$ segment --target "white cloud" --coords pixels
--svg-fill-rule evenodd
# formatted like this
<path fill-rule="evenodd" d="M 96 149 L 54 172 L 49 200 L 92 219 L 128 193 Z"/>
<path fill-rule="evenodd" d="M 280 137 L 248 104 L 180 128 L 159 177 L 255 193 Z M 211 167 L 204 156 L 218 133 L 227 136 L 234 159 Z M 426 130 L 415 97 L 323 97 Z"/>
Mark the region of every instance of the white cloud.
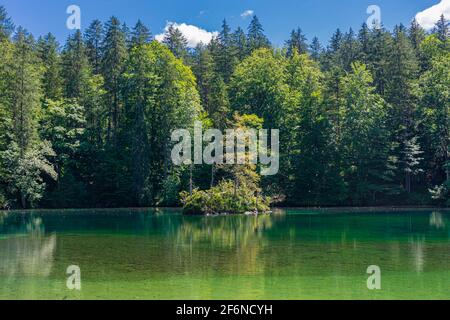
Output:
<path fill-rule="evenodd" d="M 245 11 L 241 14 L 242 19 L 243 18 L 246 18 L 253 15 L 254 13 L 254 11 L 252 10 L 247 10 Z"/>
<path fill-rule="evenodd" d="M 180 24 L 171 22 L 167 22 L 167 23 L 164 29 L 164 33 L 155 36 L 155 39 L 160 42 L 164 41 L 165 32 L 166 34 L 171 24 L 180 31 L 188 41 L 188 47 L 194 48 L 200 43 L 209 44 L 213 37 L 218 36 L 219 32 L 209 32 L 196 26 L 183 23 Z"/>
<path fill-rule="evenodd" d="M 441 0 L 441 2 L 435 5 L 420 12 L 416 14 L 416 19 L 421 26 L 426 29 L 429 30 L 433 28 L 435 24 L 443 13 L 446 19 L 450 19 L 450 0 Z"/>

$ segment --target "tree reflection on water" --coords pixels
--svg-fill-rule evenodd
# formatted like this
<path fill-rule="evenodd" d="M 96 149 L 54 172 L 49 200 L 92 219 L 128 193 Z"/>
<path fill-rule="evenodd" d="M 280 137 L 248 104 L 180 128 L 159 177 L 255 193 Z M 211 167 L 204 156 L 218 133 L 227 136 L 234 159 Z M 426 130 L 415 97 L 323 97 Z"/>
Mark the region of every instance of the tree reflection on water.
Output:
<path fill-rule="evenodd" d="M 13 217 L 3 212 L 0 216 L 0 228 L 1 234 L 6 234 L 0 242 L 0 274 L 3 279 L 13 278 L 17 276 L 36 276 L 47 277 L 51 274 L 56 246 L 56 234 L 46 235 L 44 226 L 41 218 L 30 216 Z"/>

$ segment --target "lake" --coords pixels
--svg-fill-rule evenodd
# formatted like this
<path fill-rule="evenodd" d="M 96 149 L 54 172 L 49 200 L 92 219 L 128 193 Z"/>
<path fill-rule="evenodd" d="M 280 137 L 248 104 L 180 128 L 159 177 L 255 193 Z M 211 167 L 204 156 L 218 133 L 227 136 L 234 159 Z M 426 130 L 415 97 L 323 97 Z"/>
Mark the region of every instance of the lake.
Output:
<path fill-rule="evenodd" d="M 9 212 L 0 212 L 0 299 L 332 299 L 450 299 L 450 212 L 442 210 L 359 211 L 331 210 L 277 210 L 272 216 L 223 216 L 211 217 L 183 216 L 177 209 L 123 209 L 119 210 L 84 210 Z M 381 290 L 369 290 L 367 286 L 367 268 L 372 265 L 379 266 L 381 273 Z M 71 290 L 66 286 L 68 266 L 79 266 L 81 273 L 81 290 Z"/>

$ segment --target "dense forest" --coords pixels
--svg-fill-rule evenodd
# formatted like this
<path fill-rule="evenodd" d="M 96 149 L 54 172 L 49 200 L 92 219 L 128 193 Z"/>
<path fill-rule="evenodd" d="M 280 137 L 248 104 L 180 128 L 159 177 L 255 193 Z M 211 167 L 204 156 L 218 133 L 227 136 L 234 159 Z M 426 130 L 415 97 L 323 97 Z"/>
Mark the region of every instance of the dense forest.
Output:
<path fill-rule="evenodd" d="M 450 46 L 448 22 L 442 17 L 431 32 L 425 32 L 415 20 L 408 26 L 398 25 L 392 31 L 363 24 L 359 31 L 336 31 L 327 45 L 321 44 L 317 38 L 308 41 L 300 28 L 293 31 L 282 49 L 272 47 L 256 15 L 245 32 L 241 27 L 233 31 L 224 20 L 220 33 L 209 44 L 188 48 L 187 41 L 177 28 L 169 27 L 161 44 L 155 41 L 149 29 L 140 21 L 131 29 L 114 17 L 105 23 L 93 21 L 83 34 L 76 30 L 62 46 L 51 33 L 36 39 L 22 27 L 16 27 L 4 8 L 0 8 L 0 208 L 57 208 L 174 206 L 180 204 L 180 194 L 231 187 L 228 178 L 246 174 L 244 170 L 225 168 L 212 165 L 176 166 L 171 163 L 171 131 L 180 128 L 192 128 L 194 121 L 201 120 L 205 127 L 224 129 L 238 126 L 249 120 L 264 128 L 280 130 L 280 173 L 274 176 L 261 177 L 251 167 L 254 191 L 260 192 L 280 205 L 301 206 L 386 205 L 450 205 Z"/>

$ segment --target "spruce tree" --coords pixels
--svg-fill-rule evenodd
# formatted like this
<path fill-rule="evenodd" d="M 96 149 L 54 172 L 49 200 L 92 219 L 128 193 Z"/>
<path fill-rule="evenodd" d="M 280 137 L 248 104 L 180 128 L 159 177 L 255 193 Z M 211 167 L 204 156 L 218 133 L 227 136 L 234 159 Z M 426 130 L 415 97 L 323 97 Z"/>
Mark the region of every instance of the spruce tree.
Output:
<path fill-rule="evenodd" d="M 234 51 L 238 60 L 238 61 L 242 61 L 247 55 L 248 51 L 247 43 L 247 39 L 246 35 L 244 31 L 241 27 L 238 27 L 234 33 L 232 35 L 232 39 L 233 43 Z"/>
<path fill-rule="evenodd" d="M 339 49 L 342 43 L 343 37 L 343 35 L 340 29 L 337 29 L 333 35 L 330 41 L 330 50 L 333 52 L 337 52 Z"/>
<path fill-rule="evenodd" d="M 133 46 L 137 46 L 152 42 L 152 35 L 149 28 L 143 24 L 143 22 L 139 19 L 135 26 L 134 27 L 131 33 L 131 45 Z"/>
<path fill-rule="evenodd" d="M 62 71 L 64 87 L 64 95 L 68 98 L 73 98 L 82 99 L 84 95 L 85 90 L 91 71 L 85 45 L 82 38 L 81 32 L 78 30 L 74 34 L 69 36 L 62 53 L 62 61 L 63 69 Z"/>
<path fill-rule="evenodd" d="M 32 143 L 37 137 L 36 133 L 37 125 L 37 116 L 39 112 L 39 104 L 41 96 L 41 90 L 40 86 L 41 72 L 38 62 L 38 57 L 33 49 L 34 43 L 33 37 L 23 28 L 19 27 L 14 37 L 15 48 L 13 58 L 14 60 L 11 81 L 11 95 L 14 139 L 19 148 L 20 157 L 23 157 L 28 150 Z"/>
<path fill-rule="evenodd" d="M 217 67 L 217 71 L 222 77 L 226 82 L 228 82 L 234 70 L 234 67 L 236 63 L 236 56 L 232 41 L 231 29 L 230 28 L 225 20 L 223 20 L 222 29 L 218 37 L 218 45 L 217 50 L 213 50 L 214 58 Z"/>
<path fill-rule="evenodd" d="M 439 19 L 434 28 L 433 33 L 435 33 L 438 37 L 439 40 L 445 43 L 449 37 L 449 23 L 445 18 L 443 14 L 442 14 Z"/>
<path fill-rule="evenodd" d="M 90 25 L 86 31 L 84 36 L 86 45 L 87 54 L 94 74 L 101 74 L 102 58 L 102 49 L 103 35 L 104 37 L 103 30 L 103 24 L 98 20 L 94 20 Z"/>
<path fill-rule="evenodd" d="M 361 50 L 360 45 L 355 36 L 354 30 L 350 29 L 343 37 L 342 42 L 338 51 L 338 58 L 343 69 L 350 72 L 351 68 L 352 63 L 359 59 Z"/>
<path fill-rule="evenodd" d="M 384 96 L 386 88 L 386 84 L 388 80 L 387 72 L 388 64 L 390 58 L 392 43 L 392 35 L 383 28 L 373 28 L 371 32 L 368 51 L 367 56 L 367 61 L 366 63 L 370 70 L 374 80 L 374 84 L 376 88 L 376 92 L 381 95 Z"/>
<path fill-rule="evenodd" d="M 59 45 L 55 37 L 50 33 L 45 36 L 39 39 L 37 45 L 37 50 L 39 57 L 42 62 L 44 69 L 42 81 L 43 97 L 45 99 L 57 100 L 61 98 L 62 94 L 61 60 L 59 53 Z"/>
<path fill-rule="evenodd" d="M 248 28 L 248 37 L 247 35 L 248 43 L 248 49 L 250 53 L 257 49 L 270 47 L 270 43 L 268 39 L 264 33 L 264 30 L 257 16 L 255 15 L 250 23 L 249 27 Z"/>
<path fill-rule="evenodd" d="M 285 46 L 287 51 L 287 56 L 290 57 L 292 56 L 294 51 L 296 51 L 300 54 L 304 54 L 308 52 L 307 40 L 306 36 L 305 36 L 300 28 L 295 29 L 297 30 L 292 30 L 290 37 L 290 39 L 286 41 Z"/>
<path fill-rule="evenodd" d="M 181 31 L 172 24 L 168 28 L 164 38 L 163 42 L 176 57 L 180 59 L 185 59 L 187 55 L 187 51 L 188 41 L 184 36 Z"/>
<path fill-rule="evenodd" d="M 369 28 L 366 23 L 363 23 L 358 33 L 358 39 L 360 46 L 361 52 L 360 50 L 360 55 L 359 59 L 366 64 L 368 63 L 368 59 L 370 52 L 369 53 L 371 44 L 370 41 L 371 33 Z"/>
<path fill-rule="evenodd" d="M 107 135 L 108 139 L 116 141 L 120 120 L 122 103 L 120 82 L 125 63 L 127 56 L 126 36 L 121 27 L 120 21 L 115 17 L 111 17 L 105 27 L 105 38 L 103 44 L 102 72 L 105 82 L 105 88 L 107 92 L 108 118 L 108 124 Z"/>
<path fill-rule="evenodd" d="M 1 40 L 5 38 L 9 38 L 13 33 L 15 28 L 13 23 L 11 19 L 8 15 L 4 6 L 0 5 L 0 40 Z"/>
<path fill-rule="evenodd" d="M 410 193 L 412 189 L 413 177 L 421 171 L 420 162 L 422 153 L 419 144 L 417 133 L 417 93 L 415 89 L 415 82 L 417 78 L 419 69 L 417 58 L 404 28 L 400 26 L 396 26 L 394 32 L 392 45 L 390 51 L 387 68 L 385 98 L 392 106 L 390 113 L 389 120 L 394 140 L 397 145 L 397 156 L 399 160 L 399 168 L 405 190 Z"/>
<path fill-rule="evenodd" d="M 314 37 L 312 40 L 310 47 L 310 54 L 313 59 L 317 61 L 318 61 L 322 53 L 323 49 L 319 40 L 318 37 Z"/>
<path fill-rule="evenodd" d="M 424 29 L 419 24 L 416 19 L 413 19 L 410 26 L 409 31 L 409 38 L 411 42 L 413 49 L 417 52 L 419 51 L 420 47 L 420 45 L 425 38 L 426 37 L 426 33 Z"/>

